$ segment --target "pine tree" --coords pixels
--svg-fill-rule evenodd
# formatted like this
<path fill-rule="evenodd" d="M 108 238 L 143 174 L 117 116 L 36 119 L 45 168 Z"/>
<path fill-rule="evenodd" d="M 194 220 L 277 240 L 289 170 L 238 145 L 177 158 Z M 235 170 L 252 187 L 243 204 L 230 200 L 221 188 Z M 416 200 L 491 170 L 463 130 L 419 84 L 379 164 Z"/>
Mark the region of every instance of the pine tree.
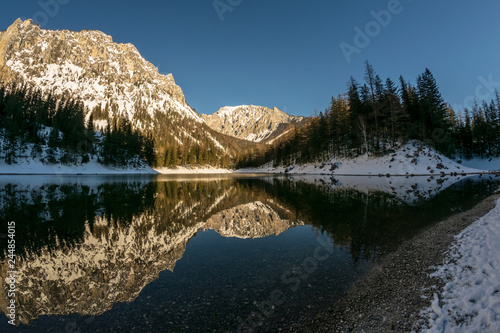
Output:
<path fill-rule="evenodd" d="M 390 134 L 392 146 L 394 147 L 395 141 L 402 138 L 403 136 L 404 127 L 406 127 L 408 120 L 408 118 L 404 110 L 397 92 L 397 89 L 394 82 L 389 78 L 386 81 L 386 98 L 388 106 L 390 117 L 390 128 L 391 134 Z"/>
<path fill-rule="evenodd" d="M 378 115 L 378 111 L 376 105 L 376 99 L 375 95 L 377 82 L 377 76 L 371 64 L 367 60 L 365 63 L 365 80 L 367 84 L 367 88 L 369 89 L 369 104 L 372 112 L 374 116 L 375 124 L 375 130 L 374 130 L 376 145 L 377 150 L 379 146 L 379 130 Z"/>
<path fill-rule="evenodd" d="M 440 151 L 450 155 L 453 152 L 451 146 L 451 124 L 446 111 L 446 107 L 436 82 L 432 74 L 428 68 L 426 68 L 425 72 L 417 78 L 417 82 L 420 112 L 420 119 L 422 126 L 422 139 L 430 143 Z"/>

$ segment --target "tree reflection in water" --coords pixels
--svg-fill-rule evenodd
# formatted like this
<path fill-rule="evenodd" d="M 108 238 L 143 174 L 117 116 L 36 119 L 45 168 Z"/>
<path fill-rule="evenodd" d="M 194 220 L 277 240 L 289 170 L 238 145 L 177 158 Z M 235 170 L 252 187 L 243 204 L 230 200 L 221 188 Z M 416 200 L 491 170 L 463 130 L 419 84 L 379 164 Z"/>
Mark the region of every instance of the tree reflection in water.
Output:
<path fill-rule="evenodd" d="M 18 281 L 17 304 L 18 317 L 23 324 L 28 324 L 40 316 L 79 314 L 85 316 L 99 315 L 113 308 L 114 304 L 134 301 L 143 289 L 166 270 L 174 271 L 176 264 L 183 257 L 188 243 L 199 232 L 210 229 L 227 238 L 257 239 L 280 234 L 296 226 L 309 225 L 331 238 L 333 246 L 342 251 L 348 251 L 353 262 L 376 259 L 379 255 L 392 250 L 405 239 L 427 226 L 455 212 L 470 208 L 489 193 L 495 190 L 497 185 L 491 180 L 467 179 L 445 188 L 426 190 L 432 197 L 423 196 L 411 201 L 388 188 L 387 184 L 362 187 L 346 179 L 297 178 L 233 179 L 170 180 L 132 177 L 123 179 L 96 178 L 44 180 L 0 183 L 0 218 L 2 229 L 10 221 L 17 221 L 17 236 L 16 241 Z M 5 277 L 8 269 L 4 261 L 0 269 L 0 276 L 4 282 L 0 296 L 0 310 L 5 313 L 7 304 Z M 272 269 L 283 268 L 278 262 Z M 6 248 L 6 241 L 1 241 L 2 248 Z"/>

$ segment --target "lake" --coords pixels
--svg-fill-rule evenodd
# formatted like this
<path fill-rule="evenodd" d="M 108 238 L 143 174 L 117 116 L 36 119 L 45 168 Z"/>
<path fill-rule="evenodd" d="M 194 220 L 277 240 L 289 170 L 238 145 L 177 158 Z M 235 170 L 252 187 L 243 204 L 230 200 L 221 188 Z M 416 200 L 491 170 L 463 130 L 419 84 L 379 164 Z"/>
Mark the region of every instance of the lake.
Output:
<path fill-rule="evenodd" d="M 383 255 L 392 251 L 402 242 L 435 223 L 455 213 L 471 208 L 498 188 L 499 178 L 485 175 L 471 178 L 453 177 L 330 177 L 239 175 L 218 176 L 0 176 L 0 276 L 3 282 L 0 294 L 0 332 L 227 332 L 274 331 L 288 323 L 314 317 L 333 303 Z M 15 221 L 15 297 L 8 296 L 8 224 Z M 16 327 L 8 324 L 7 307 L 11 299 L 15 300 Z"/>

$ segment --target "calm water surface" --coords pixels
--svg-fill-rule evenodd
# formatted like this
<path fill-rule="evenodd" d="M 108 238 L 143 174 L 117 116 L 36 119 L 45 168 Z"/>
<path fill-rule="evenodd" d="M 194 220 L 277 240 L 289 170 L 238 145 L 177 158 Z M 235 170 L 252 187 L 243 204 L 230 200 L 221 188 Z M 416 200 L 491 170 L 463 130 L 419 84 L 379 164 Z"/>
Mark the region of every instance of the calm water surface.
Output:
<path fill-rule="evenodd" d="M 426 227 L 454 213 L 470 208 L 498 188 L 498 178 L 489 177 L 461 179 L 440 178 L 294 177 L 228 177 L 53 176 L 0 176 L 0 276 L 2 283 L 0 297 L 0 332 L 193 332 L 274 331 L 288 323 L 313 317 L 324 310 L 365 274 L 374 261 Z M 7 282 L 6 233 L 8 221 L 16 221 L 16 327 L 7 324 L 8 287 Z"/>

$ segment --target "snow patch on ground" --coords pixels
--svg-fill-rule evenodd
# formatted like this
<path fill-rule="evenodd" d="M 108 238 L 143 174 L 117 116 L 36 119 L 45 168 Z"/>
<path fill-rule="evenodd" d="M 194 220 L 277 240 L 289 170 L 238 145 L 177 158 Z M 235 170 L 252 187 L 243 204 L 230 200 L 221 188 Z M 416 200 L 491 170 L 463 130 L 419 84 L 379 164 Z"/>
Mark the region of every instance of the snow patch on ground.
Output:
<path fill-rule="evenodd" d="M 292 130 L 288 130 L 284 132 L 279 135 L 273 139 L 272 139 L 265 143 L 268 145 L 271 145 L 277 140 L 285 135 L 291 131 Z"/>
<path fill-rule="evenodd" d="M 428 332 L 500 332 L 500 198 L 495 208 L 483 217 L 471 225 L 456 237 L 456 241 L 450 250 L 444 264 L 432 275 L 441 277 L 446 283 L 445 287 L 435 295 L 430 307 L 422 313 L 428 317 Z"/>
<path fill-rule="evenodd" d="M 48 175 L 64 175 L 62 174 L 75 175 L 79 174 L 86 175 L 90 175 L 121 174 L 158 174 L 155 170 L 144 164 L 136 167 L 115 167 L 103 165 L 94 160 L 92 160 L 88 163 L 74 165 L 56 164 L 46 164 L 38 160 L 27 158 L 21 160 L 17 163 L 13 164 L 8 164 L 1 160 L 0 161 L 0 174 L 17 174 Z"/>
<path fill-rule="evenodd" d="M 477 169 L 461 165 L 450 159 L 444 156 L 432 148 L 415 142 L 410 142 L 399 147 L 394 153 L 383 156 L 377 157 L 366 155 L 359 156 L 355 158 L 331 158 L 323 162 L 317 162 L 287 166 L 281 166 L 275 167 L 270 163 L 257 168 L 247 168 L 238 171 L 240 172 L 250 172 L 304 174 L 355 175 L 398 175 L 402 176 L 409 175 L 434 175 L 458 173 L 485 173 L 489 171 Z"/>

